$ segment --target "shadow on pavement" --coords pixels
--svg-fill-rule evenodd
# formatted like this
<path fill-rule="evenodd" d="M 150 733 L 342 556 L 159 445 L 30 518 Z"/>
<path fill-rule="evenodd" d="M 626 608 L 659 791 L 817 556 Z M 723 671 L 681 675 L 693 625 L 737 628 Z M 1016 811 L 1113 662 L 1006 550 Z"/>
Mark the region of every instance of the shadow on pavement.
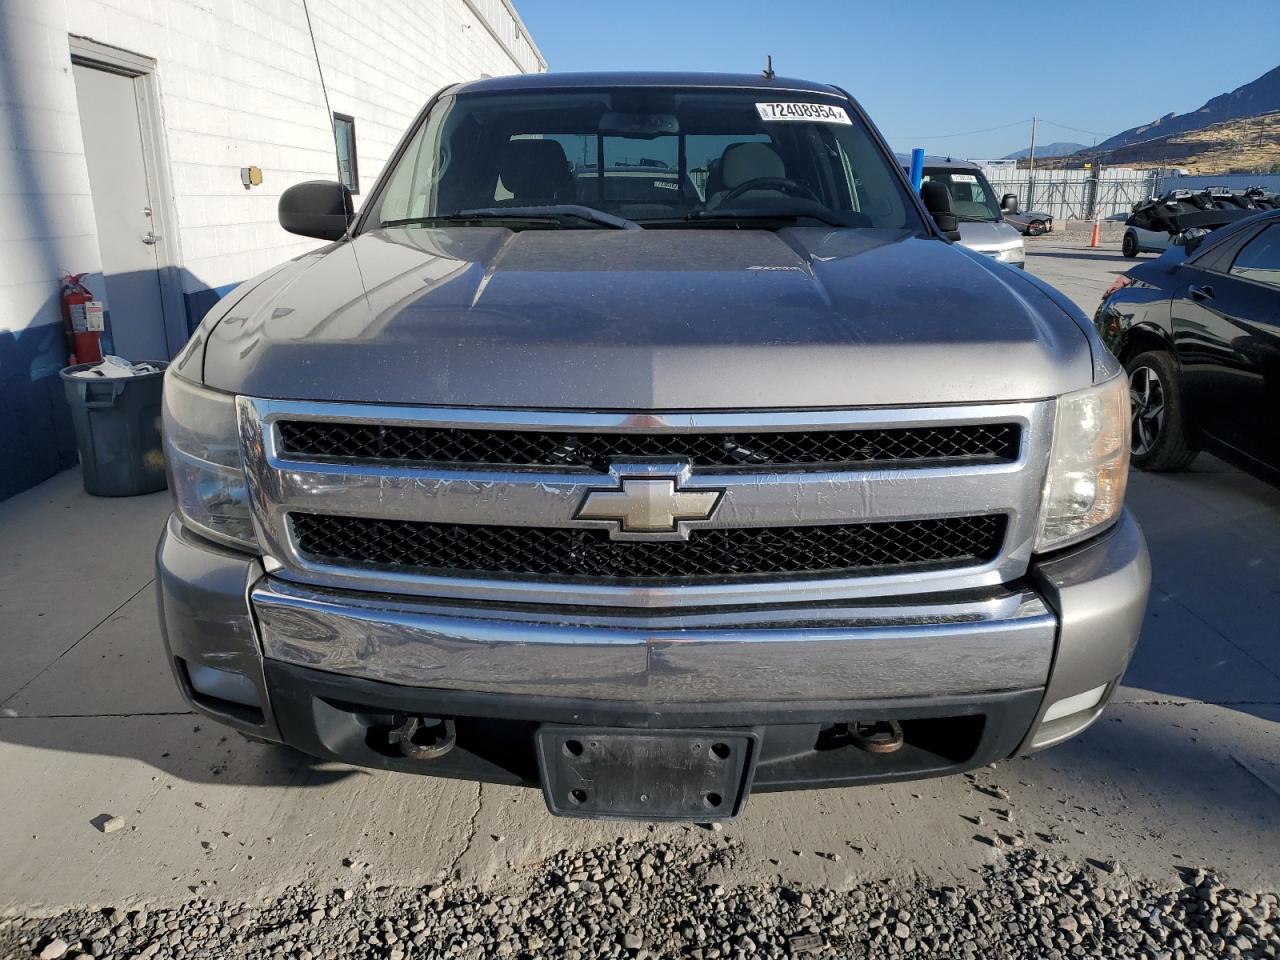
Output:
<path fill-rule="evenodd" d="M 1280 700 L 1280 553 L 1280 490 L 1204 455 L 1186 474 L 1133 474 L 1128 502 L 1147 538 L 1153 564 L 1153 586 L 1142 637 L 1123 682 L 1168 698 L 1199 700 L 1274 720 Z"/>
<path fill-rule="evenodd" d="M 1120 254 L 1106 251 L 1101 248 L 1095 250 L 1088 248 L 1078 251 L 1056 251 L 1036 249 L 1027 249 L 1027 255 L 1039 258 L 1086 260 L 1113 263 L 1131 267 L 1140 261 L 1127 258 Z"/>
<path fill-rule="evenodd" d="M 281 745 L 250 741 L 194 712 L 110 717 L 32 717 L 0 718 L 0 745 L 116 758 L 144 765 L 187 782 L 246 787 L 320 787 L 353 777 L 370 775 L 370 771 L 322 761 Z M 9 770 L 16 772 L 20 765 L 10 761 Z"/>
<path fill-rule="evenodd" d="M 1074 739 L 1049 750 L 1008 763 L 992 774 L 1005 783 L 1017 802 L 1019 823 L 1029 827 L 1037 819 L 1050 825 L 1050 834 L 1087 849 L 1108 851 L 1107 856 L 1152 864 L 1158 867 L 1211 865 L 1232 872 L 1244 883 L 1275 884 L 1275 860 L 1264 852 L 1280 846 L 1280 707 L 1270 707 L 1270 720 L 1260 708 L 1246 714 L 1233 709 L 1195 703 L 1152 706 L 1145 697 L 1141 705 L 1113 703 L 1093 727 Z"/>

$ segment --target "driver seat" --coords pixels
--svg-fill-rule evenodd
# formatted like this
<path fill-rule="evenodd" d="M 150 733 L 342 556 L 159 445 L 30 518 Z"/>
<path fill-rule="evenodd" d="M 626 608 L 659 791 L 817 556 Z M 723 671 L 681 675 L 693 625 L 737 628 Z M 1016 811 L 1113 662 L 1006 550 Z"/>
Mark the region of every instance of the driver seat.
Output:
<path fill-rule="evenodd" d="M 573 203 L 576 199 L 576 185 L 563 147 L 558 141 L 546 139 L 513 140 L 506 144 L 499 158 L 499 174 L 502 184 L 512 195 L 509 200 L 498 201 L 498 206 L 542 205 L 560 203 Z"/>
<path fill-rule="evenodd" d="M 783 162 L 771 145 L 760 142 L 741 142 L 730 144 L 722 153 L 719 168 L 719 189 L 708 198 L 707 208 L 717 207 L 729 192 L 745 183 L 762 178 L 786 178 L 786 171 Z M 778 196 L 776 190 L 748 190 L 740 197 L 763 196 Z"/>

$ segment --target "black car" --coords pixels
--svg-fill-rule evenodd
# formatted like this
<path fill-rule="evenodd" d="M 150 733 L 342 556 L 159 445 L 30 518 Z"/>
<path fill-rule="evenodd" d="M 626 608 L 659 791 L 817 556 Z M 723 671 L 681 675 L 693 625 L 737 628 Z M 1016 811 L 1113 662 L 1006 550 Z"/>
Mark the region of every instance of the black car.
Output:
<path fill-rule="evenodd" d="M 1002 201 L 1002 207 L 1003 219 L 1021 233 L 1028 236 L 1037 237 L 1053 231 L 1053 216 L 1045 211 L 1019 211 L 1016 197 L 1011 194 L 1006 194 Z"/>
<path fill-rule="evenodd" d="M 1158 471 L 1179 470 L 1189 465 L 1201 448 L 1217 453 L 1274 482 L 1280 482 L 1280 209 L 1250 216 L 1156 260 L 1136 265 L 1109 290 L 1095 316 L 1097 330 L 1128 371 L 1132 404 L 1132 463 L 1139 468 Z"/>

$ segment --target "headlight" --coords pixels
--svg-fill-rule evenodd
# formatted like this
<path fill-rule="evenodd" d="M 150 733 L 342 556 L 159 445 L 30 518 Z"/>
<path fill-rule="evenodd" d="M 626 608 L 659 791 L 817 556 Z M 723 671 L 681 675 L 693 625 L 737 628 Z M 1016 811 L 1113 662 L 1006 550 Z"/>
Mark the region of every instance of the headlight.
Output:
<path fill-rule="evenodd" d="M 196 532 L 213 540 L 239 548 L 257 549 L 248 502 L 247 487 L 240 452 L 235 397 L 196 386 L 178 377 L 171 368 L 164 381 L 163 417 L 165 448 L 171 489 L 178 515 L 184 524 Z"/>
<path fill-rule="evenodd" d="M 1100 385 L 1060 397 L 1056 402 L 1055 425 L 1035 547 L 1037 551 L 1059 548 L 1083 539 L 1116 520 L 1122 508 L 1128 473 L 1130 446 L 1130 405 L 1127 379 L 1122 375 Z"/>
<path fill-rule="evenodd" d="M 1001 262 L 1007 263 L 1012 262 L 1021 262 L 1024 258 L 1024 252 L 1022 244 L 1000 250 L 996 258 Z"/>

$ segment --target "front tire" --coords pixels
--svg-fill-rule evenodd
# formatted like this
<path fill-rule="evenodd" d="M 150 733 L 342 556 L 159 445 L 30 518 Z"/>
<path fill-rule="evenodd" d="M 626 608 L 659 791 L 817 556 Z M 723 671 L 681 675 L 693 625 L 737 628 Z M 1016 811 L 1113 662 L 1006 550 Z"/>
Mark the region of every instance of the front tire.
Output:
<path fill-rule="evenodd" d="M 1123 237 L 1122 244 L 1122 253 L 1124 257 L 1132 259 L 1137 258 L 1139 253 L 1137 238 L 1135 234 L 1131 232 L 1126 232 Z"/>
<path fill-rule="evenodd" d="M 1172 355 L 1163 351 L 1147 351 L 1132 358 L 1124 365 L 1129 380 L 1132 411 L 1131 432 L 1131 462 L 1138 469 L 1155 472 L 1171 472 L 1184 470 L 1199 454 L 1188 442 L 1186 424 L 1182 406 L 1178 367 Z"/>
<path fill-rule="evenodd" d="M 1045 224 L 1041 221 L 1036 220 L 1031 222 L 1028 226 L 1027 230 L 1027 234 L 1032 237 L 1037 237 L 1042 236 L 1045 232 Z"/>

